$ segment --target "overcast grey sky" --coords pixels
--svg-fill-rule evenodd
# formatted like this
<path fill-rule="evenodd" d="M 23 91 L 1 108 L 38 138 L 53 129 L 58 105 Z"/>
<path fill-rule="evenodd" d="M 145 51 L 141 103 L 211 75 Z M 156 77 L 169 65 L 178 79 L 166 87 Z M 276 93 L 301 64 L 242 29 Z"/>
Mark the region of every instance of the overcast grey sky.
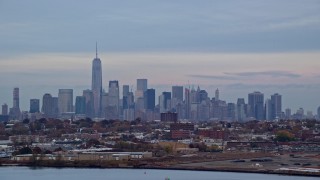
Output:
<path fill-rule="evenodd" d="M 27 109 L 30 98 L 41 98 L 44 93 L 49 92 L 56 96 L 59 88 L 75 88 L 74 96 L 80 95 L 82 90 L 90 88 L 91 74 L 91 62 L 95 54 L 95 41 L 99 42 L 99 53 L 103 66 L 103 82 L 105 89 L 109 80 L 119 80 L 121 85 L 126 84 L 134 85 L 136 78 L 148 78 L 150 87 L 160 88 L 158 93 L 163 90 L 170 90 L 170 85 L 198 85 L 207 89 L 211 96 L 216 88 L 221 88 L 221 97 L 230 102 L 235 102 L 237 97 L 247 98 L 247 93 L 258 90 L 264 92 L 266 97 L 277 92 L 283 94 L 284 108 L 291 107 L 295 110 L 301 106 L 314 112 L 320 104 L 320 72 L 320 0 L 219 0 L 121 0 L 95 0 L 91 1 L 73 0 L 64 1 L 34 0 L 19 1 L 15 0 L 0 0 L 0 103 L 7 103 L 12 107 L 12 87 L 20 87 L 21 105 L 23 109 Z"/>

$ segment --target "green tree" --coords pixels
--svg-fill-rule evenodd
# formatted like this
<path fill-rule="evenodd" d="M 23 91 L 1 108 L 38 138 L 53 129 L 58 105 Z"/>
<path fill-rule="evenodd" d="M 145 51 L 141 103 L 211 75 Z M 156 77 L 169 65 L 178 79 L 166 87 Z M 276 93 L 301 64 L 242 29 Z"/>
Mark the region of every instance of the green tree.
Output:
<path fill-rule="evenodd" d="M 276 135 L 276 141 L 282 142 L 286 142 L 293 141 L 295 139 L 293 134 L 286 130 L 281 130 L 277 132 Z"/>

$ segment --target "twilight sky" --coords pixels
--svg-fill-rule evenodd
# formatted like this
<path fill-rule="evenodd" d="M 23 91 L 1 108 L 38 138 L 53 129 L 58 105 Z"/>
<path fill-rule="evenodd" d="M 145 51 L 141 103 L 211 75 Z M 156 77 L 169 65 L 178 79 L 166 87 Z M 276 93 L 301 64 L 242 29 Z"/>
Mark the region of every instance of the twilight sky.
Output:
<path fill-rule="evenodd" d="M 120 84 L 130 84 L 135 88 L 136 78 L 149 78 L 149 87 L 157 89 L 157 94 L 164 90 L 169 91 L 172 85 L 197 86 L 207 90 L 211 97 L 216 88 L 220 89 L 221 98 L 234 103 L 239 96 L 246 99 L 249 92 L 262 91 L 268 99 L 273 92 L 283 94 L 283 109 L 289 107 L 294 111 L 301 106 L 315 113 L 320 103 L 320 0 L 314 0 L 203 0 L 199 1 L 189 0 L 101 0 L 86 1 L 82 0 L 30 0 L 26 1 L 10 0 L 0 0 L 0 104 L 6 103 L 12 107 L 12 88 L 20 87 L 21 108 L 28 111 L 30 98 L 42 98 L 43 94 L 48 92 L 57 97 L 58 88 L 74 88 L 74 96 L 83 94 L 81 90 L 91 88 L 91 62 L 95 55 L 95 41 L 99 43 L 99 54 L 103 67 L 103 82 L 105 89 L 109 80 L 119 80 Z"/>

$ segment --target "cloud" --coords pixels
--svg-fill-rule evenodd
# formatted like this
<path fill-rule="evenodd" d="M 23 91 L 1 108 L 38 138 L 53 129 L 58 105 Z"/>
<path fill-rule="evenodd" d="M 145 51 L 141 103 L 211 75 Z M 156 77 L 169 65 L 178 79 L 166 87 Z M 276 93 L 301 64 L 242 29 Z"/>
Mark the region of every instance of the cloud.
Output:
<path fill-rule="evenodd" d="M 318 26 L 320 23 L 320 17 L 318 16 L 312 16 L 308 17 L 292 19 L 286 19 L 284 18 L 282 22 L 275 22 L 268 24 L 267 24 L 265 28 L 271 30 L 286 29 L 299 27 L 312 26 Z"/>
<path fill-rule="evenodd" d="M 189 77 L 198 78 L 207 79 L 211 79 L 226 80 L 237 80 L 237 77 L 226 76 L 220 75 L 201 75 L 194 74 L 190 75 L 186 75 Z"/>
<path fill-rule="evenodd" d="M 298 78 L 302 76 L 300 74 L 284 71 L 261 71 L 259 72 L 247 72 L 231 73 L 228 72 L 224 73 L 224 74 L 232 76 L 248 77 L 257 76 L 262 76 L 279 77 L 294 78 Z"/>
<path fill-rule="evenodd" d="M 320 88 L 320 84 L 298 84 L 294 83 L 282 84 L 251 84 L 239 83 L 235 83 L 233 84 L 228 84 L 223 86 L 228 89 L 260 89 L 264 90 L 269 89 L 277 89 L 281 90 L 286 89 L 300 89 L 298 90 L 305 89 L 316 89 Z"/>
<path fill-rule="evenodd" d="M 195 74 L 191 74 L 187 75 L 188 77 L 204 79 L 226 80 L 243 80 L 243 78 L 254 77 L 261 76 L 265 76 L 275 78 L 281 78 L 281 77 L 294 79 L 295 78 L 300 78 L 301 76 L 300 74 L 288 72 L 286 71 L 261 71 L 259 72 L 239 72 L 235 73 L 225 72 L 224 75 L 211 75 Z"/>

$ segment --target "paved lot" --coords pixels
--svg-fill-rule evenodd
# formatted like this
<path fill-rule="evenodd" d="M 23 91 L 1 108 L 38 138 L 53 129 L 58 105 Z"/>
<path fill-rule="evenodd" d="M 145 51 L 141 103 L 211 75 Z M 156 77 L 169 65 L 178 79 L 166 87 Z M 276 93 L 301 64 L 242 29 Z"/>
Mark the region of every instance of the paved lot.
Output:
<path fill-rule="evenodd" d="M 175 167 L 193 167 L 198 168 L 202 167 L 207 168 L 229 168 L 252 169 L 262 169 L 273 170 L 278 169 L 284 167 L 305 167 L 320 168 L 320 155 L 318 154 L 297 154 L 291 155 L 291 156 L 288 154 L 284 155 L 280 155 L 272 157 L 263 157 L 252 159 L 241 159 L 238 161 L 232 160 L 214 161 L 197 163 L 193 163 L 181 164 L 175 165 Z M 262 160 L 266 160 L 263 163 Z"/>

